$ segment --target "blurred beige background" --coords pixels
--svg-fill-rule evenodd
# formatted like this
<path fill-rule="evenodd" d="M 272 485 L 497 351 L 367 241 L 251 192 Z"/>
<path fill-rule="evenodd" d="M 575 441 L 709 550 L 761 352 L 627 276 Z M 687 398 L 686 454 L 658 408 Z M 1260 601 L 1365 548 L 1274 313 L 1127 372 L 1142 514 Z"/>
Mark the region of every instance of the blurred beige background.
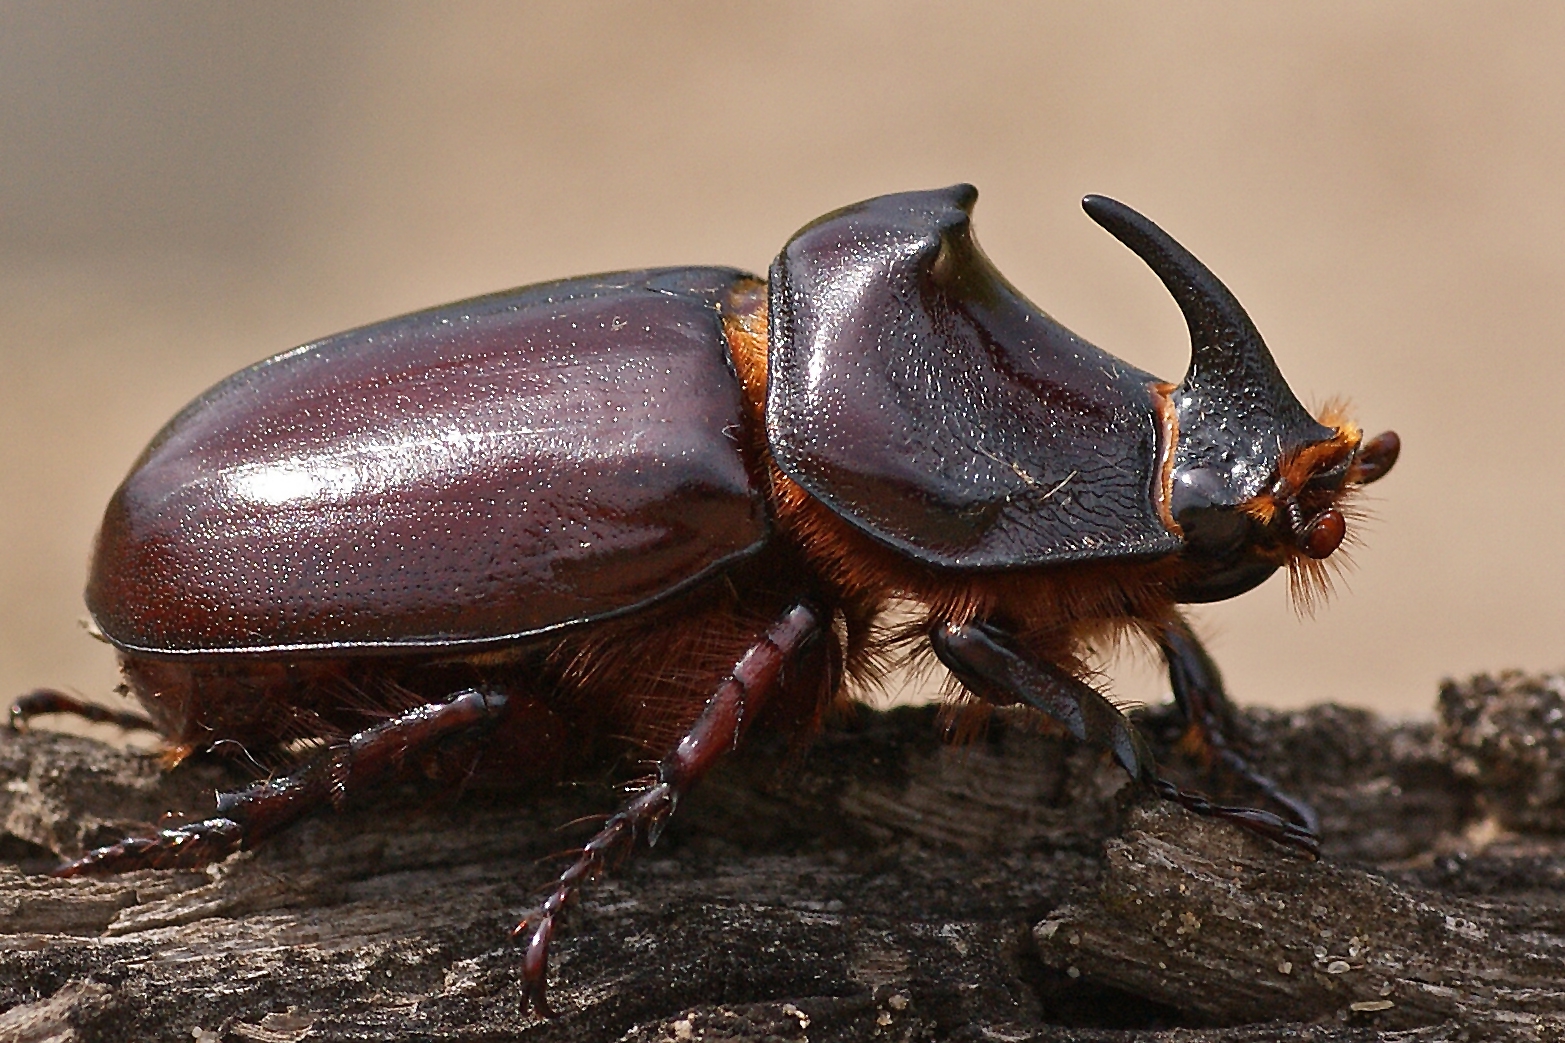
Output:
<path fill-rule="evenodd" d="M 1441 675 L 1565 665 L 1560 389 L 1565 377 L 1565 8 L 1553 4 L 1325 3 L 783 4 L 70 4 L 5 0 L 0 13 L 0 695 L 49 684 L 101 696 L 115 684 L 112 655 L 77 626 L 86 558 L 100 508 L 147 437 L 184 402 L 231 370 L 300 342 L 407 310 L 544 278 L 641 265 L 726 263 L 762 271 L 791 231 L 824 211 L 874 194 L 970 180 L 982 189 L 975 227 L 997 265 L 1040 305 L 1093 342 L 1173 380 L 1181 376 L 1188 346 L 1177 309 L 1144 266 L 1079 212 L 1084 192 L 1115 194 L 1161 222 L 1217 271 L 1245 303 L 1306 403 L 1345 393 L 1370 432 L 1394 426 L 1406 445 L 1399 469 L 1374 491 L 1374 520 L 1343 592 L 1312 621 L 1295 618 L 1280 581 L 1198 615 L 1239 699 L 1289 707 L 1329 698 L 1405 714 L 1428 713 Z M 1155 670 L 1116 663 L 1118 695 L 1162 698 Z"/>

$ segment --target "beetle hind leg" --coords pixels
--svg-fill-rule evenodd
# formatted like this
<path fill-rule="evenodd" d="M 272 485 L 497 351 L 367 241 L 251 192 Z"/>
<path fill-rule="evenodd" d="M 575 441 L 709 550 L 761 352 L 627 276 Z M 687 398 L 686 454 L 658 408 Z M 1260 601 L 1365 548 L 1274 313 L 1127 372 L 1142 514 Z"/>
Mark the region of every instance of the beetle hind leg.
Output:
<path fill-rule="evenodd" d="M 112 874 L 147 868 L 195 868 L 214 863 L 241 849 L 252 847 L 315 811 L 343 806 L 354 795 L 407 774 L 427 754 L 435 753 L 448 740 L 475 737 L 498 725 L 507 707 L 507 697 L 494 691 L 469 689 L 444 702 L 417 707 L 393 719 L 356 734 L 292 774 L 256 784 L 244 790 L 219 794 L 216 817 L 96 849 L 56 870 L 54 875 L 64 877 Z"/>
<path fill-rule="evenodd" d="M 28 723 L 35 717 L 58 714 L 73 716 L 92 723 L 107 723 L 128 731 L 134 730 L 159 731 L 158 725 L 149 718 L 136 712 L 111 709 L 66 693 L 51 689 L 38 689 L 18 697 L 9 708 L 7 721 L 11 730 L 17 732 L 25 731 Z"/>
<path fill-rule="evenodd" d="M 930 642 L 937 656 L 968 689 L 980 697 L 1000 705 L 1023 704 L 1038 710 L 1065 727 L 1074 738 L 1106 749 L 1133 780 L 1197 814 L 1224 819 L 1267 838 L 1318 856 L 1318 839 L 1314 831 L 1265 810 L 1216 803 L 1199 794 L 1185 790 L 1160 775 L 1153 753 L 1133 723 L 1103 695 L 1055 664 L 1033 660 L 1013 649 L 1004 631 L 978 621 L 962 625 L 938 624 L 930 630 Z"/>
<path fill-rule="evenodd" d="M 719 684 L 692 725 L 659 764 L 655 782 L 607 820 L 603 827 L 581 848 L 574 862 L 558 877 L 547 897 L 515 927 L 514 937 L 531 932 L 523 963 L 524 1002 L 544 1017 L 552 1016 L 546 1001 L 547 955 L 565 910 L 586 884 L 597 878 L 610 863 L 629 854 L 638 838 L 645 837 L 649 846 L 654 844 L 684 794 L 742 740 L 749 726 L 776 696 L 795 683 L 794 668 L 807 675 L 822 676 L 806 666 L 811 649 L 828 633 L 821 609 L 802 601 L 791 608 L 756 640 Z"/>

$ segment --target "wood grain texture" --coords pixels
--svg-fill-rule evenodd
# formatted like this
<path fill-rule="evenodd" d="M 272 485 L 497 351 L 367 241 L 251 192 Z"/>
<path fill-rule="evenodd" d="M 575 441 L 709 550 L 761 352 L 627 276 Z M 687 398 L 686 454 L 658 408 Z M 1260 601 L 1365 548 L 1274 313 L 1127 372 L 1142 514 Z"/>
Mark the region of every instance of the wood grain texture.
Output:
<path fill-rule="evenodd" d="M 1394 724 L 1336 706 L 1246 719 L 1260 763 L 1322 811 L 1327 857 L 1315 864 L 1229 827 L 1129 793 L 1099 758 L 1001 718 L 985 740 L 960 750 L 939 745 L 929 708 L 863 715 L 819 741 L 801 768 L 765 747 L 737 760 L 684 804 L 663 840 L 592 890 L 557 945 L 550 998 L 562 1015 L 550 1023 L 520 1015 L 519 950 L 507 934 L 558 864 L 539 860 L 580 840 L 594 824 L 560 825 L 611 808 L 618 798 L 606 783 L 527 794 L 430 795 L 408 788 L 387 801 L 319 820 L 204 872 L 142 872 L 106 880 L 55 880 L 42 874 L 57 856 L 154 822 L 165 808 L 196 815 L 209 807 L 210 789 L 242 778 L 221 764 L 189 765 L 163 776 L 146 759 L 86 740 L 41 732 L 0 738 L 0 1040 L 770 1040 L 1329 1041 L 1565 1038 L 1565 839 L 1519 828 L 1547 818 L 1552 774 L 1528 798 L 1503 758 L 1474 756 L 1476 719 L 1517 729 L 1501 747 L 1526 751 L 1549 741 L 1558 680 L 1509 677 L 1447 688 L 1445 724 Z M 1154 736 L 1173 730 L 1164 713 L 1143 717 Z"/>

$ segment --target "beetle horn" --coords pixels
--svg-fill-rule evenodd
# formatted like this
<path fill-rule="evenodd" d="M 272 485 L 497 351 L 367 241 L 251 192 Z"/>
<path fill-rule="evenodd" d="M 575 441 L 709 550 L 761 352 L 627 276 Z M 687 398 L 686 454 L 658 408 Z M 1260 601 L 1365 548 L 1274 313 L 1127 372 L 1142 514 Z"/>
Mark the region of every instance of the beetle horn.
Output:
<path fill-rule="evenodd" d="M 1153 222 L 1126 205 L 1104 196 L 1088 195 L 1082 202 L 1088 215 L 1139 256 L 1153 269 L 1174 297 L 1186 319 L 1192 342 L 1191 364 L 1173 398 L 1179 420 L 1179 441 L 1175 455 L 1176 474 L 1198 475 L 1205 506 L 1232 506 L 1254 495 L 1273 472 L 1286 450 L 1331 438 L 1335 432 L 1317 422 L 1288 387 L 1257 328 L 1229 289 L 1201 262 Z"/>

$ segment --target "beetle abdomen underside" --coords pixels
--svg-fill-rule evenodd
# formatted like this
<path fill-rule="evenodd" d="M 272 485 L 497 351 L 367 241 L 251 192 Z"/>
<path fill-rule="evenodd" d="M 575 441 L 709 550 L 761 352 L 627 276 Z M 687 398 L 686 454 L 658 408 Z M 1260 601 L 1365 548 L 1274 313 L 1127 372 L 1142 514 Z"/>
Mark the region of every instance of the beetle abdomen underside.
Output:
<path fill-rule="evenodd" d="M 968 185 L 949 189 L 881 197 L 828 215 L 794 236 L 772 267 L 770 295 L 771 351 L 766 425 L 772 453 L 788 476 L 853 524 L 916 560 L 949 567 L 1007 567 L 1173 553 L 1181 545 L 1160 517 L 1164 433 L 1154 401 L 1155 378 L 1077 338 L 1022 297 L 994 269 L 971 236 L 968 212 L 977 193 Z"/>
<path fill-rule="evenodd" d="M 743 421 L 740 392 L 728 360 L 717 304 L 744 274 L 730 269 L 670 269 L 566 281 L 467 301 L 348 332 L 267 360 L 220 383 L 180 414 L 158 435 L 113 499 L 101 531 L 87 597 L 97 624 L 121 648 L 165 653 L 478 645 L 635 608 L 759 547 L 766 534 L 764 503 L 751 486 L 736 434 Z"/>

